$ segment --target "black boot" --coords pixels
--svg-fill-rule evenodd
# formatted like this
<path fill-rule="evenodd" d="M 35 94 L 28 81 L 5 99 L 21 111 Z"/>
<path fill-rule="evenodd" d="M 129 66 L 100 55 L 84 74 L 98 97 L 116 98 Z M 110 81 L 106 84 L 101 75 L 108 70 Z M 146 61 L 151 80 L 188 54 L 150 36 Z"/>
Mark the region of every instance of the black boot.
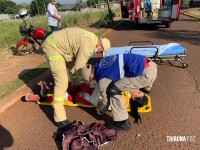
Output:
<path fill-rule="evenodd" d="M 64 131 L 69 129 L 71 125 L 71 122 L 68 120 L 63 120 L 65 121 L 57 122 L 57 126 L 60 127 L 58 128 Z"/>
<path fill-rule="evenodd" d="M 108 127 L 108 128 L 113 129 L 118 131 L 125 130 L 129 130 L 131 128 L 131 124 L 128 118 L 127 120 L 119 121 L 113 121 L 115 122 Z"/>
<path fill-rule="evenodd" d="M 62 142 L 63 137 L 63 133 L 67 130 L 69 130 L 72 123 L 68 120 L 63 120 L 65 121 L 57 122 L 57 124 L 58 128 L 56 132 L 54 133 L 53 138 L 55 141 L 59 141 Z"/>

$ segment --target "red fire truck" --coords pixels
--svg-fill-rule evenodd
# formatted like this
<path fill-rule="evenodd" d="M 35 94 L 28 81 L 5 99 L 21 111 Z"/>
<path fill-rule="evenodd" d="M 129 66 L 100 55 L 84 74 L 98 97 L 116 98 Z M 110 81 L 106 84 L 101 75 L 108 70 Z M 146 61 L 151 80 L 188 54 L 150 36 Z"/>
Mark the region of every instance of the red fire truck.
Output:
<path fill-rule="evenodd" d="M 161 24 L 165 25 L 166 29 L 170 27 L 172 22 L 178 20 L 180 11 L 181 0 L 120 0 L 121 11 L 122 13 L 122 18 L 128 18 L 132 21 L 134 22 L 136 27 L 140 24 Z"/>

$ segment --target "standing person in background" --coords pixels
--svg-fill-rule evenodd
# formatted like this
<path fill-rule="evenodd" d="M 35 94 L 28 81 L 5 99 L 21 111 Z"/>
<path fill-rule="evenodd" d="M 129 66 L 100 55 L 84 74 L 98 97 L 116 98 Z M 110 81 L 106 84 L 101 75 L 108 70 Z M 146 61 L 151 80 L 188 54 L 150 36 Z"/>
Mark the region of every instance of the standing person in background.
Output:
<path fill-rule="evenodd" d="M 55 7 L 56 1 L 57 0 L 50 0 L 50 3 L 48 5 L 48 24 L 50 27 L 52 32 L 53 31 L 58 30 L 58 26 L 60 21 L 61 21 L 61 18 L 58 14 L 57 8 Z"/>
<path fill-rule="evenodd" d="M 68 79 L 69 77 L 67 73 L 68 68 L 72 74 L 86 66 L 87 63 L 90 57 L 96 53 L 104 52 L 110 49 L 110 41 L 106 38 L 102 38 L 95 35 L 95 34 L 80 28 L 73 28 L 66 28 L 53 33 L 47 37 L 43 44 L 44 46 L 44 53 L 49 63 L 52 74 L 55 82 L 54 89 L 54 118 L 57 125 L 61 130 L 65 130 L 69 127 L 70 121 L 67 119 L 64 106 L 63 107 L 66 93 L 68 86 Z"/>

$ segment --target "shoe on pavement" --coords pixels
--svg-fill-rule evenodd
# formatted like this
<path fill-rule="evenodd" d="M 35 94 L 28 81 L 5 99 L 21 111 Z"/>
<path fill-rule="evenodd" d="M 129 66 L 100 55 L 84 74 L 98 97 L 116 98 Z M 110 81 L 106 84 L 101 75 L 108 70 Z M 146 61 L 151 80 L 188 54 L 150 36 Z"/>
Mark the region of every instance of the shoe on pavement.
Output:
<path fill-rule="evenodd" d="M 27 93 L 25 97 L 26 102 L 27 101 L 31 101 L 36 102 L 40 100 L 40 99 L 39 95 L 35 95 L 30 93 Z"/>
<path fill-rule="evenodd" d="M 112 124 L 107 128 L 113 129 L 118 131 L 125 130 L 123 131 L 131 129 L 131 124 L 128 118 L 127 120 L 119 121 L 114 121 L 113 124 Z"/>

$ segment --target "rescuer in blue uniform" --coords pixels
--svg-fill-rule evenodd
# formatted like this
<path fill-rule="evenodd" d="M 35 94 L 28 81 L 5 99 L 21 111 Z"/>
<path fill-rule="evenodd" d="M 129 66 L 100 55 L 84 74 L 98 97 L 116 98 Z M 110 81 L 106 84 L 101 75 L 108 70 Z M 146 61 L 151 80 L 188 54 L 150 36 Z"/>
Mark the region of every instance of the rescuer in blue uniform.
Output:
<path fill-rule="evenodd" d="M 99 114 L 104 114 L 108 110 L 109 105 L 112 111 L 112 115 L 114 122 L 110 127 L 116 130 L 127 130 L 131 128 L 131 125 L 129 119 L 127 110 L 121 94 L 122 91 L 132 91 L 141 89 L 145 89 L 146 91 L 150 91 L 155 80 L 157 76 L 157 65 L 153 62 L 145 57 L 141 55 L 133 54 L 116 54 L 118 55 L 107 56 L 103 58 L 95 65 L 94 70 L 94 77 L 98 84 L 98 86 L 101 96 L 103 99 L 103 105 L 98 111 Z"/>

